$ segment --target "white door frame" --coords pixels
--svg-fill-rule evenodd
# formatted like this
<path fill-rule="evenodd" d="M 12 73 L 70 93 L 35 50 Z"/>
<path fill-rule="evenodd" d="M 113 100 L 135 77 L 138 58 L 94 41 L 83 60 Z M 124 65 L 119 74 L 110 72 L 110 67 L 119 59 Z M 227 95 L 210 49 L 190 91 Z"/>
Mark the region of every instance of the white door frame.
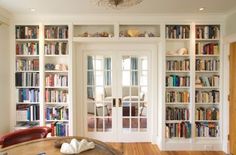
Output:
<path fill-rule="evenodd" d="M 81 61 L 82 60 L 83 61 L 83 56 L 85 51 L 134 51 L 150 51 L 151 55 L 151 65 L 150 63 L 152 73 L 149 75 L 150 81 L 150 89 L 151 91 L 149 93 L 151 97 L 149 103 L 150 101 L 150 114 L 149 119 L 150 125 L 149 134 L 150 136 L 148 141 L 153 143 L 156 142 L 157 130 L 157 54 L 158 50 L 157 44 L 140 44 L 130 43 L 128 44 L 124 43 L 104 44 L 100 43 L 96 44 L 97 43 L 93 43 L 91 44 L 79 44 L 76 46 L 77 50 L 77 55 L 76 59 Z M 79 106 L 76 108 L 80 107 L 84 110 L 78 110 L 83 113 L 77 114 L 77 117 L 81 118 L 77 122 L 82 125 L 83 123 L 83 127 L 80 126 L 80 130 L 79 133 L 82 137 L 87 135 L 87 129 L 86 118 L 87 114 L 85 110 L 83 109 L 87 108 L 83 105 L 84 89 L 81 93 L 77 91 L 82 89 L 80 88 L 85 86 L 82 84 L 81 86 L 81 82 L 77 82 L 77 89 L 76 95 L 78 92 L 77 103 Z M 85 80 L 81 78 L 82 73 L 83 74 L 85 74 L 82 70 L 81 65 L 82 65 L 82 62 L 79 62 L 77 68 L 80 72 L 77 72 L 77 77 L 80 77 L 79 79 Z M 129 139 L 129 140 L 125 142 L 135 142 L 138 140 L 133 139 Z M 102 140 L 106 141 L 110 141 L 112 140 L 107 137 L 106 137 Z"/>

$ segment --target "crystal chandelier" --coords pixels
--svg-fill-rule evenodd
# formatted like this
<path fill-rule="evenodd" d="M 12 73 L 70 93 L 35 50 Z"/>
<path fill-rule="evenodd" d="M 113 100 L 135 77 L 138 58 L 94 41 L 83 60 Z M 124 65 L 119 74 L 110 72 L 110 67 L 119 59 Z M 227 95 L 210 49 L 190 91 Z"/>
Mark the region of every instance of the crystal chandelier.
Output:
<path fill-rule="evenodd" d="M 94 4 L 98 6 L 109 7 L 115 9 L 120 9 L 130 7 L 138 4 L 142 2 L 144 0 L 92 0 L 93 3 L 96 3 Z"/>

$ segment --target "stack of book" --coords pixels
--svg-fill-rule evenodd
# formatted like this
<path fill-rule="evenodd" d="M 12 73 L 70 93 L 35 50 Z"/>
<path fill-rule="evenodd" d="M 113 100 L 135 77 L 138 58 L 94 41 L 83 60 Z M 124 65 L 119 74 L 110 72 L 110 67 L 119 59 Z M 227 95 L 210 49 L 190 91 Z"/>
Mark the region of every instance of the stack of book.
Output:
<path fill-rule="evenodd" d="M 39 73 L 30 73 L 24 72 L 22 73 L 15 73 L 15 85 L 18 86 L 31 86 L 35 87 L 39 86 Z"/>
<path fill-rule="evenodd" d="M 68 26 L 45 26 L 45 38 L 48 39 L 57 39 L 55 38 L 60 39 L 64 39 L 68 38 Z"/>
<path fill-rule="evenodd" d="M 219 103 L 220 101 L 220 94 L 218 90 L 213 90 L 209 91 L 195 91 L 195 102 L 198 103 Z"/>
<path fill-rule="evenodd" d="M 182 103 L 186 103 L 190 102 L 189 96 L 190 96 L 188 91 L 167 91 L 166 94 L 166 103 L 175 103 L 177 102 Z"/>
<path fill-rule="evenodd" d="M 16 46 L 16 55 L 39 55 L 39 46 L 37 42 L 27 42 L 25 43 L 17 43 Z"/>
<path fill-rule="evenodd" d="M 68 52 L 68 47 L 66 42 L 49 42 L 51 43 L 46 43 L 44 46 L 44 50 L 46 55 L 66 55 Z"/>
<path fill-rule="evenodd" d="M 37 59 L 17 59 L 16 62 L 16 71 L 39 71 L 39 60 Z"/>
<path fill-rule="evenodd" d="M 166 120 L 189 120 L 189 109 L 185 108 L 180 108 L 176 107 L 172 108 L 174 107 L 167 107 L 166 110 Z"/>
<path fill-rule="evenodd" d="M 196 125 L 196 133 L 195 133 L 197 137 L 218 137 L 220 136 L 220 132 L 218 123 L 206 122 L 197 122 Z"/>
<path fill-rule="evenodd" d="M 59 87 L 68 86 L 68 77 L 67 75 L 53 74 L 48 74 L 50 75 L 46 75 L 45 78 L 46 86 L 55 87 Z"/>
<path fill-rule="evenodd" d="M 39 27 L 37 26 L 16 26 L 16 39 L 37 39 L 39 35 Z"/>
<path fill-rule="evenodd" d="M 212 76 L 196 76 L 196 87 L 219 87 L 219 75 L 214 75 Z"/>
<path fill-rule="evenodd" d="M 186 60 L 170 60 L 166 61 L 166 70 L 169 71 L 189 71 L 190 69 L 190 63 L 189 59 L 184 59 Z"/>
<path fill-rule="evenodd" d="M 218 55 L 219 53 L 219 44 L 217 43 L 209 43 L 197 42 L 195 46 L 195 49 L 196 55 Z"/>
<path fill-rule="evenodd" d="M 33 105 L 23 104 L 19 104 L 18 106 L 17 104 L 16 111 L 16 115 L 17 121 L 34 121 L 39 120 L 39 105 Z"/>
<path fill-rule="evenodd" d="M 167 25 L 166 28 L 166 38 L 169 39 L 169 38 L 172 39 L 186 39 L 190 37 L 190 26 L 188 25 Z"/>
<path fill-rule="evenodd" d="M 208 60 L 196 59 L 196 71 L 219 71 L 220 61 L 218 59 Z"/>
<path fill-rule="evenodd" d="M 16 89 L 16 97 L 19 103 L 20 102 L 39 102 L 39 89 Z"/>
<path fill-rule="evenodd" d="M 51 120 L 68 120 L 69 118 L 69 113 L 68 109 L 69 111 L 68 107 L 62 106 L 58 106 L 56 107 L 47 107 L 46 110 L 45 115 L 46 113 L 46 119 L 50 121 Z"/>
<path fill-rule="evenodd" d="M 219 120 L 219 109 L 215 107 L 209 107 L 207 108 L 203 107 L 199 107 L 197 108 L 196 109 L 196 120 Z"/>
<path fill-rule="evenodd" d="M 48 125 L 50 125 L 52 130 L 51 135 L 52 136 L 69 136 L 69 125 L 68 123 L 60 122 L 52 122 L 52 123 Z"/>
<path fill-rule="evenodd" d="M 187 76 L 171 75 L 170 76 L 166 76 L 166 86 L 169 87 L 186 87 L 190 86 L 190 78 L 191 77 Z"/>
<path fill-rule="evenodd" d="M 66 103 L 68 98 L 68 91 L 66 90 L 54 90 L 46 89 L 45 92 L 45 102 L 61 102 Z"/>
<path fill-rule="evenodd" d="M 218 25 L 205 25 L 199 26 L 199 24 L 196 28 L 196 38 L 201 39 L 219 39 L 220 37 L 220 29 Z"/>
<path fill-rule="evenodd" d="M 166 138 L 190 138 L 191 136 L 191 124 L 188 122 L 182 122 L 180 123 L 172 123 L 166 124 L 166 129 L 165 127 L 166 133 Z"/>

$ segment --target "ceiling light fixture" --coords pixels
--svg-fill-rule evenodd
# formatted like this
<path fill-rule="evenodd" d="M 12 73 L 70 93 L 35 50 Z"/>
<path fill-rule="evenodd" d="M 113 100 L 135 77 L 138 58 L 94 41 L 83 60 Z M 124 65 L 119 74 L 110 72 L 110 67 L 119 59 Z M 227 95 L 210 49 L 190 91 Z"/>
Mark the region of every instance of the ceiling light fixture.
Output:
<path fill-rule="evenodd" d="M 107 7 L 115 9 L 120 9 L 130 7 L 138 4 L 142 2 L 144 0 L 92 0 L 92 4 L 93 3 L 98 6 Z"/>
<path fill-rule="evenodd" d="M 202 7 L 198 9 L 200 10 L 198 11 L 202 11 L 206 8 Z"/>
<path fill-rule="evenodd" d="M 37 10 L 34 8 L 30 8 L 31 13 L 32 12 L 35 12 Z"/>

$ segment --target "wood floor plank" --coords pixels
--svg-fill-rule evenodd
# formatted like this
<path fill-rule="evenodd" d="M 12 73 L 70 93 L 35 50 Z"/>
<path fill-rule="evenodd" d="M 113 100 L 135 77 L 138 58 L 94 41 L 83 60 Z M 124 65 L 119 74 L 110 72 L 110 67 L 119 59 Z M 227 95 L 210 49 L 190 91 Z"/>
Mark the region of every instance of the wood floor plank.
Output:
<path fill-rule="evenodd" d="M 123 155 L 226 155 L 226 154 L 220 151 L 160 151 L 158 147 L 157 146 L 150 143 L 107 143 L 110 145 L 121 152 L 122 152 Z"/>

